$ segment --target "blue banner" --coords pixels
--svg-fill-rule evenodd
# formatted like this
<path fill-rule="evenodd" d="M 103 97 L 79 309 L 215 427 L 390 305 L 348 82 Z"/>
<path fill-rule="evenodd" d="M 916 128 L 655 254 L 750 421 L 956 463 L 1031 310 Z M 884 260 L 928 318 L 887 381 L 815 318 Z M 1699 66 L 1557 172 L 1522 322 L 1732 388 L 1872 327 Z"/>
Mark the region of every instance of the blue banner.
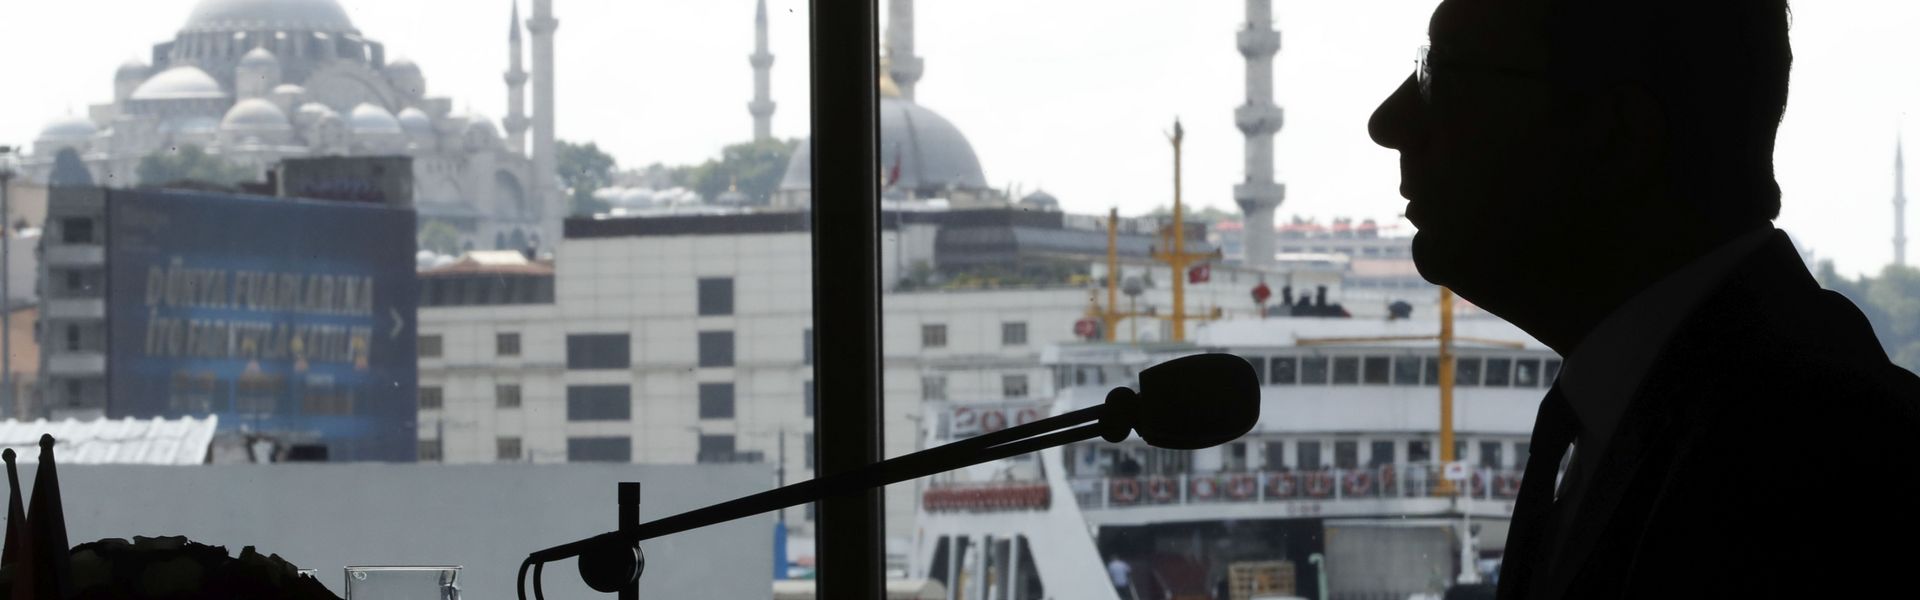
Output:
<path fill-rule="evenodd" d="M 109 418 L 220 415 L 221 430 L 261 433 L 283 443 L 326 445 L 329 461 L 413 461 L 417 450 L 415 220 L 413 210 L 372 204 L 299 200 L 184 191 L 132 191 L 111 193 L 108 203 Z"/>

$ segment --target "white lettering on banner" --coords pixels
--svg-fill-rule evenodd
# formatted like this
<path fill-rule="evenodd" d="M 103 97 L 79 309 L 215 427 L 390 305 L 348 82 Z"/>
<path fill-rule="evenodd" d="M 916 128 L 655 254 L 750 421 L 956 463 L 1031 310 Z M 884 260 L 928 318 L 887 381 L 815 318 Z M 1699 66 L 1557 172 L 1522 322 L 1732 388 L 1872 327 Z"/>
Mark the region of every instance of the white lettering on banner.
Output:
<path fill-rule="evenodd" d="M 949 410 L 950 435 L 956 438 L 967 437 L 989 433 L 1040 420 L 1046 416 L 1045 408 L 1041 405 L 1032 403 L 1022 404 L 990 404 L 954 405 Z"/>

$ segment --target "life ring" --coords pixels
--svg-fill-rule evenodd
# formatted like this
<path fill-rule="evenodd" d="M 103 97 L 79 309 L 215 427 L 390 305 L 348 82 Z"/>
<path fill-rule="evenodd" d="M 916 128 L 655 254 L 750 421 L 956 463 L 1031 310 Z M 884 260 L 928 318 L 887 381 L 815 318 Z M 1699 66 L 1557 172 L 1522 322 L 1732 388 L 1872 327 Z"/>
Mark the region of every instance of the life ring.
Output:
<path fill-rule="evenodd" d="M 1472 493 L 1478 496 L 1485 496 L 1487 487 L 1481 472 L 1476 470 L 1472 474 L 1470 481 Z"/>
<path fill-rule="evenodd" d="M 1370 493 L 1372 486 L 1372 478 L 1369 472 L 1363 470 L 1346 473 L 1343 489 L 1348 496 L 1362 496 Z"/>
<path fill-rule="evenodd" d="M 1007 425 L 1006 415 L 1002 411 L 994 410 L 990 410 L 982 413 L 980 420 L 981 424 L 981 431 L 987 433 L 996 432 L 1005 429 Z"/>
<path fill-rule="evenodd" d="M 1517 474 L 1505 475 L 1497 476 L 1495 480 L 1496 486 L 1496 493 L 1504 497 L 1516 497 L 1520 487 L 1520 476 Z"/>
<path fill-rule="evenodd" d="M 1141 492 L 1139 483 L 1135 478 L 1111 479 L 1109 494 L 1111 501 L 1122 504 L 1130 504 L 1138 501 Z"/>
<path fill-rule="evenodd" d="M 1267 497 L 1272 498 L 1290 498 L 1295 494 L 1297 487 L 1296 476 L 1290 472 L 1277 472 L 1269 475 L 1267 486 Z"/>
<path fill-rule="evenodd" d="M 1154 501 L 1158 503 L 1165 503 L 1170 502 L 1175 498 L 1176 492 L 1176 486 L 1172 480 L 1165 478 L 1156 478 L 1148 481 L 1147 488 L 1147 494 Z"/>
<path fill-rule="evenodd" d="M 1379 469 L 1379 484 L 1382 491 L 1392 493 L 1396 488 L 1396 475 L 1394 467 L 1391 463 L 1381 465 Z"/>
<path fill-rule="evenodd" d="M 1203 500 L 1215 498 L 1219 491 L 1219 485 L 1217 481 L 1210 477 L 1199 477 L 1197 478 L 1192 478 L 1189 483 L 1189 492 L 1192 498 Z"/>
<path fill-rule="evenodd" d="M 1305 491 L 1308 496 L 1322 498 L 1330 497 L 1333 491 L 1334 483 L 1332 474 L 1327 472 L 1308 473 L 1305 485 Z"/>
<path fill-rule="evenodd" d="M 1020 409 L 1017 413 L 1015 419 L 1015 425 L 1022 425 L 1043 419 L 1043 415 L 1040 409 L 1031 407 Z"/>
<path fill-rule="evenodd" d="M 1243 474 L 1235 476 L 1227 488 L 1227 493 L 1230 498 L 1237 500 L 1245 500 L 1251 498 L 1254 492 L 1257 488 L 1257 483 L 1254 476 Z"/>

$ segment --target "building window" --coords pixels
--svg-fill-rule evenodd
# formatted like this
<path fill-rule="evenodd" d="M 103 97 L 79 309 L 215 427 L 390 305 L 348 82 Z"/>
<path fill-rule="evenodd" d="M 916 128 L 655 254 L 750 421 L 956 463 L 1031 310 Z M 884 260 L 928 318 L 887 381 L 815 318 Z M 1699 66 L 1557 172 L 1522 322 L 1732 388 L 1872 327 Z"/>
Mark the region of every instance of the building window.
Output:
<path fill-rule="evenodd" d="M 815 387 L 814 382 L 809 380 L 804 382 L 803 387 L 804 416 L 810 418 L 815 416 L 817 408 L 816 404 Z"/>
<path fill-rule="evenodd" d="M 419 440 L 417 448 L 417 460 L 420 462 L 438 462 L 442 460 L 442 447 L 440 439 L 431 439 L 429 440 Z"/>
<path fill-rule="evenodd" d="M 1027 344 L 1027 324 L 1024 322 L 1007 322 L 1002 324 L 1002 346 L 1022 346 Z"/>
<path fill-rule="evenodd" d="M 577 437 L 567 439 L 567 461 L 572 462 L 609 462 L 624 463 L 631 462 L 631 437 Z"/>
<path fill-rule="evenodd" d="M 442 388 L 435 386 L 420 386 L 418 389 L 418 408 L 421 410 L 437 410 L 443 408 L 443 395 Z"/>
<path fill-rule="evenodd" d="M 813 329 L 807 327 L 803 334 L 803 365 L 813 365 L 814 357 Z"/>
<path fill-rule="evenodd" d="M 520 337 L 518 333 L 496 333 L 496 355 L 505 357 L 520 356 L 521 350 Z"/>
<path fill-rule="evenodd" d="M 942 324 L 924 324 L 921 329 L 923 348 L 944 348 L 947 344 L 947 332 L 946 325 Z"/>
<path fill-rule="evenodd" d="M 1420 386 L 1421 366 L 1421 360 L 1419 356 L 1402 356 L 1394 357 L 1392 384 L 1398 386 Z"/>
<path fill-rule="evenodd" d="M 1358 467 L 1358 442 L 1351 440 L 1335 441 L 1335 467 L 1342 469 L 1353 469 Z"/>
<path fill-rule="evenodd" d="M 1391 358 L 1387 356 L 1368 356 L 1363 359 L 1363 383 L 1370 385 L 1387 385 L 1390 381 L 1390 368 Z"/>
<path fill-rule="evenodd" d="M 705 368 L 731 367 L 735 365 L 734 346 L 734 333 L 730 331 L 703 331 L 698 333 L 698 366 Z"/>
<path fill-rule="evenodd" d="M 1395 457 L 1395 446 L 1393 441 L 1375 441 L 1371 443 L 1371 453 L 1367 464 L 1374 467 L 1393 464 Z"/>
<path fill-rule="evenodd" d="M 1508 358 L 1489 358 L 1485 360 L 1484 377 L 1484 385 L 1491 387 L 1507 387 L 1510 381 L 1512 373 L 1512 360 Z"/>
<path fill-rule="evenodd" d="M 1269 385 L 1291 385 L 1298 382 L 1298 357 L 1276 357 L 1270 360 Z"/>
<path fill-rule="evenodd" d="M 1332 383 L 1338 385 L 1349 385 L 1359 383 L 1360 375 L 1360 357 L 1345 356 L 1333 357 Z"/>
<path fill-rule="evenodd" d="M 812 470 L 815 466 L 815 454 L 814 433 L 806 433 L 804 436 L 804 447 L 802 451 L 804 457 L 804 467 Z"/>
<path fill-rule="evenodd" d="M 1461 357 L 1456 360 L 1456 369 L 1454 382 L 1456 386 L 1477 386 L 1480 382 L 1482 360 L 1478 357 Z"/>
<path fill-rule="evenodd" d="M 1480 458 L 1479 463 L 1481 467 L 1498 469 L 1503 467 L 1502 456 L 1502 443 L 1495 441 L 1484 441 L 1480 443 Z"/>
<path fill-rule="evenodd" d="M 442 356 L 442 338 L 438 335 L 423 335 L 418 338 L 418 358 L 437 358 Z"/>
<path fill-rule="evenodd" d="M 80 329 L 77 324 L 68 324 L 65 329 L 66 335 L 67 351 L 77 351 L 81 350 L 81 338 Z"/>
<path fill-rule="evenodd" d="M 1324 385 L 1328 383 L 1329 367 L 1329 359 L 1324 356 L 1310 356 L 1302 358 L 1301 373 L 1301 385 Z"/>
<path fill-rule="evenodd" d="M 496 441 L 496 460 L 502 462 L 514 462 L 522 459 L 522 448 L 521 437 L 499 437 Z"/>
<path fill-rule="evenodd" d="M 93 227 L 92 219 L 81 217 L 74 217 L 61 220 L 62 228 L 62 242 L 69 244 L 94 244 Z"/>
<path fill-rule="evenodd" d="M 501 409 L 516 409 L 521 407 L 521 386 L 518 384 L 499 384 L 495 386 L 496 392 L 496 408 Z"/>
<path fill-rule="evenodd" d="M 1008 398 L 1025 398 L 1028 394 L 1028 379 L 1027 375 L 1021 374 L 1009 374 L 1002 377 L 1003 389 L 1003 397 Z"/>
<path fill-rule="evenodd" d="M 1321 468 L 1323 464 L 1321 458 L 1321 443 L 1316 440 L 1311 441 L 1299 441 L 1297 450 L 1298 468 L 1312 470 Z"/>
<path fill-rule="evenodd" d="M 697 463 L 726 463 L 735 462 L 735 436 L 727 434 L 715 435 L 703 434 L 699 436 Z"/>
<path fill-rule="evenodd" d="M 735 417 L 735 387 L 733 383 L 700 383 L 699 388 L 699 398 L 698 415 L 700 419 L 731 419 Z"/>
<path fill-rule="evenodd" d="M 1519 359 L 1514 362 L 1514 386 L 1531 388 L 1540 386 L 1541 367 L 1539 359 Z"/>
<path fill-rule="evenodd" d="M 567 368 L 577 370 L 602 369 L 623 369 L 631 367 L 629 334 L 576 334 L 567 336 Z"/>
<path fill-rule="evenodd" d="M 576 385 L 567 387 L 567 421 L 621 421 L 630 420 L 631 405 L 630 398 L 630 387 L 626 385 Z"/>
<path fill-rule="evenodd" d="M 939 375 L 922 376 L 923 400 L 934 401 L 943 401 L 947 399 L 947 380 L 945 376 Z"/>
<path fill-rule="evenodd" d="M 69 270 L 66 274 L 67 291 L 74 292 L 80 291 L 85 288 L 82 274 L 76 270 Z"/>
<path fill-rule="evenodd" d="M 734 283 L 732 278 L 700 278 L 698 282 L 698 316 L 719 316 L 730 315 L 734 313 Z"/>

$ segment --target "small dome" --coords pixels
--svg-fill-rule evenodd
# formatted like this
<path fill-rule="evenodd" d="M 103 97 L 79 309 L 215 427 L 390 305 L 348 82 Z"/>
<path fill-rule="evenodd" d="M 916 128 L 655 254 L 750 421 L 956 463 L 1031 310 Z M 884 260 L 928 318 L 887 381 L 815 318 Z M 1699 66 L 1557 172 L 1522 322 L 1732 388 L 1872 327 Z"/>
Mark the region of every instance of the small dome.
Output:
<path fill-rule="evenodd" d="M 465 117 L 468 123 L 467 128 L 467 132 L 471 135 L 483 135 L 492 138 L 500 138 L 500 133 L 498 128 L 489 117 L 476 113 L 468 113 Z"/>
<path fill-rule="evenodd" d="M 273 88 L 272 93 L 276 95 L 287 95 L 296 96 L 303 95 L 307 92 L 304 87 L 294 84 L 282 84 Z"/>
<path fill-rule="evenodd" d="M 98 132 L 97 126 L 90 120 L 84 117 L 68 116 L 52 120 L 42 128 L 37 139 L 44 141 L 77 141 L 89 139 Z"/>
<path fill-rule="evenodd" d="M 136 88 L 131 95 L 132 100 L 165 100 L 223 98 L 227 96 L 216 80 L 200 69 L 190 66 L 181 66 L 172 68 L 153 76 Z"/>
<path fill-rule="evenodd" d="M 954 125 L 936 112 L 905 99 L 883 95 L 879 102 L 881 171 L 886 172 L 899 164 L 901 178 L 891 186 L 894 190 L 911 191 L 924 198 L 942 196 L 949 187 L 962 190 L 985 190 L 989 187 L 976 155 L 964 134 Z M 792 155 L 779 187 L 783 191 L 805 191 L 811 188 L 811 156 L 809 139 L 802 142 Z"/>
<path fill-rule="evenodd" d="M 291 128 L 287 117 L 272 101 L 255 98 L 240 101 L 229 110 L 219 126 L 224 130 L 284 130 Z"/>
<path fill-rule="evenodd" d="M 1020 201 L 1021 205 L 1028 208 L 1038 210 L 1057 211 L 1059 208 L 1059 203 L 1056 197 L 1042 190 L 1038 190 L 1025 196 Z"/>
<path fill-rule="evenodd" d="M 386 70 L 391 73 L 419 73 L 420 69 L 416 63 L 407 58 L 396 58 L 386 63 Z"/>
<path fill-rule="evenodd" d="M 416 107 L 408 107 L 398 113 L 397 118 L 402 128 L 410 134 L 421 135 L 431 135 L 433 131 L 433 125 L 431 117 L 427 113 Z"/>
<path fill-rule="evenodd" d="M 399 134 L 403 133 L 400 122 L 390 113 L 386 109 L 370 103 L 362 103 L 354 108 L 349 119 L 352 130 L 357 134 Z"/>
<path fill-rule="evenodd" d="M 116 80 L 143 79 L 150 73 L 150 68 L 147 64 L 136 59 L 130 59 L 119 66 L 116 71 Z"/>
<path fill-rule="evenodd" d="M 193 10 L 182 32 L 215 32 L 265 30 L 280 30 L 334 32 L 356 32 L 346 12 L 336 0 L 202 0 Z"/>
<path fill-rule="evenodd" d="M 240 68 L 276 68 L 280 65 L 277 57 L 270 51 L 264 48 L 256 48 L 244 54 L 239 63 Z"/>

